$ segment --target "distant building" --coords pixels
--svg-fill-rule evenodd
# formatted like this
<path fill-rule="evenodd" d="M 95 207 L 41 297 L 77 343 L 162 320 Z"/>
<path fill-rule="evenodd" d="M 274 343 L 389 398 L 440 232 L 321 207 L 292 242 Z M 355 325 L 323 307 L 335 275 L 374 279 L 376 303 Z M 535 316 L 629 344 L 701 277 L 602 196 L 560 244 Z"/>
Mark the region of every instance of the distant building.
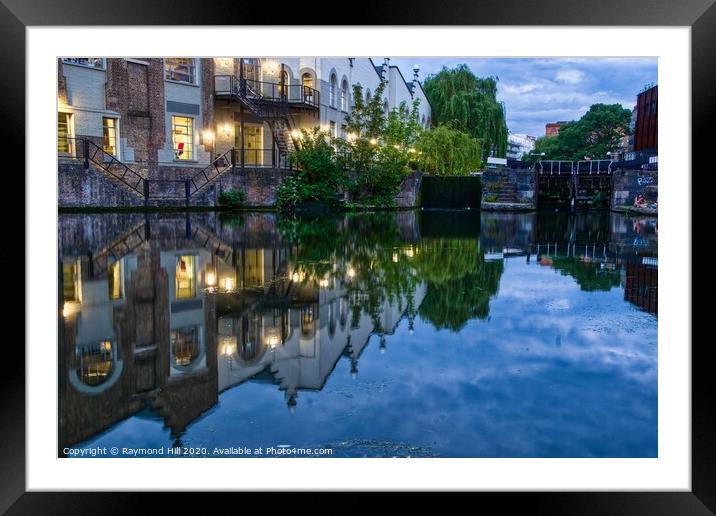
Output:
<path fill-rule="evenodd" d="M 566 121 L 560 121 L 552 123 L 547 123 L 545 127 L 546 129 L 545 136 L 550 137 L 558 135 L 560 129 L 563 125 L 567 123 Z"/>
<path fill-rule="evenodd" d="M 520 159 L 525 153 L 529 153 L 533 151 L 535 147 L 536 137 L 524 134 L 509 134 L 508 139 L 506 157 L 510 159 Z"/>
<path fill-rule="evenodd" d="M 634 129 L 633 146 L 633 151 L 657 151 L 658 147 L 658 85 L 648 86 L 637 95 L 636 114 L 636 120 Z"/>

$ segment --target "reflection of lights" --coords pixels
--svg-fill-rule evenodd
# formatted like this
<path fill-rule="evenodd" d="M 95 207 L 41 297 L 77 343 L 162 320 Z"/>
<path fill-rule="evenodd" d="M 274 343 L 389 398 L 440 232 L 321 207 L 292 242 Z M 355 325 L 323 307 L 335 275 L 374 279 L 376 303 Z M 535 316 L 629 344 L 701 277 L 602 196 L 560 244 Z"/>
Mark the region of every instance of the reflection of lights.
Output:
<path fill-rule="evenodd" d="M 64 318 L 68 318 L 78 312 L 80 304 L 75 302 L 66 302 L 63 306 L 62 314 Z"/>
<path fill-rule="evenodd" d="M 298 272 L 294 272 L 292 276 L 292 281 L 295 283 L 299 282 L 300 278 Z"/>
<path fill-rule="evenodd" d="M 349 142 L 353 142 L 356 138 L 357 137 L 355 133 L 348 133 L 346 138 Z"/>
<path fill-rule="evenodd" d="M 227 291 L 231 291 L 234 287 L 234 282 L 233 278 L 227 277 L 223 280 L 224 285 L 224 289 Z"/>
<path fill-rule="evenodd" d="M 377 145 L 378 142 L 376 138 L 371 138 L 369 141 L 370 144 L 374 146 Z"/>
<path fill-rule="evenodd" d="M 405 255 L 410 258 L 412 258 L 414 255 L 414 251 L 412 247 L 410 247 L 405 250 Z"/>
<path fill-rule="evenodd" d="M 216 282 L 216 277 L 215 273 L 211 272 L 207 272 L 206 277 L 206 285 L 209 286 L 215 286 Z"/>
<path fill-rule="evenodd" d="M 349 266 L 347 270 L 347 274 L 349 278 L 351 278 L 355 277 L 356 273 L 356 271 L 352 268 L 354 267 Z"/>
<path fill-rule="evenodd" d="M 223 134 L 227 137 L 229 137 L 231 133 L 231 127 L 229 123 L 224 123 L 222 128 L 223 130 Z"/>
<path fill-rule="evenodd" d="M 101 350 L 107 352 L 111 351 L 112 347 L 112 345 L 110 341 L 106 340 L 106 341 L 101 342 L 100 346 Z"/>
<path fill-rule="evenodd" d="M 301 134 L 299 130 L 295 129 L 290 132 L 292 138 L 297 139 L 301 136 Z"/>
<path fill-rule="evenodd" d="M 399 257 L 398 253 L 395 253 L 395 251 L 392 255 L 392 261 L 397 263 L 399 261 Z"/>
<path fill-rule="evenodd" d="M 270 328 L 267 332 L 265 339 L 266 343 L 270 348 L 271 350 L 275 350 L 275 349 L 280 343 L 280 339 L 278 334 L 278 330 L 275 328 Z"/>
<path fill-rule="evenodd" d="M 211 145 L 214 141 L 214 135 L 213 131 L 209 130 L 204 130 L 203 133 L 204 144 Z"/>
<path fill-rule="evenodd" d="M 329 280 L 324 278 L 319 281 L 319 286 L 323 288 L 327 288 L 329 285 Z"/>
<path fill-rule="evenodd" d="M 224 336 L 222 339 L 221 354 L 228 357 L 236 352 L 236 345 L 233 337 L 229 336 Z"/>

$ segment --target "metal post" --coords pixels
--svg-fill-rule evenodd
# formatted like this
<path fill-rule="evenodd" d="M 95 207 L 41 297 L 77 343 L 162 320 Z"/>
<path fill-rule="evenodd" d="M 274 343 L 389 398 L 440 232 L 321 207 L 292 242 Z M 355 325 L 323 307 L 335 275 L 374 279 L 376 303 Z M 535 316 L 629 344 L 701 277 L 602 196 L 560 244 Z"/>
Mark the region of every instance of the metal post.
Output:
<path fill-rule="evenodd" d="M 84 163 L 84 167 L 85 169 L 89 169 L 89 141 L 86 139 L 82 139 L 83 143 Z"/>
<path fill-rule="evenodd" d="M 240 161 L 242 170 L 245 166 L 244 139 L 244 110 L 243 105 L 240 108 L 240 115 L 241 119 L 240 124 L 240 144 L 241 154 Z"/>
<path fill-rule="evenodd" d="M 186 206 L 189 207 L 190 203 L 190 180 L 186 178 L 185 183 L 185 190 L 186 202 Z"/>
<path fill-rule="evenodd" d="M 235 147 L 232 147 L 230 153 L 231 165 L 232 169 L 235 168 L 236 164 L 236 151 Z"/>
<path fill-rule="evenodd" d="M 149 196 L 149 181 L 146 179 L 143 180 L 144 201 L 145 207 L 148 206 Z"/>

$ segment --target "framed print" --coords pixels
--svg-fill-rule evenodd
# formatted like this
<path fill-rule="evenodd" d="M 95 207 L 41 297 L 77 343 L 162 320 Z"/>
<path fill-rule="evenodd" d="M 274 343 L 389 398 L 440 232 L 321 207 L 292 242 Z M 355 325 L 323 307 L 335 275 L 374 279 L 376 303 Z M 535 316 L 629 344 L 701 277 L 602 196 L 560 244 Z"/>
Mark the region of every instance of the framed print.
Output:
<path fill-rule="evenodd" d="M 691 162 L 706 151 L 706 119 L 714 107 L 713 78 L 715 7 L 710 3 L 579 6 L 552 2 L 438 9 L 420 2 L 368 10 L 346 26 L 279 9 L 268 19 L 258 6 L 135 5 L 86 2 L 59 5 L 2 0 L 2 32 L 8 52 L 4 112 L 12 149 L 24 148 L 27 202 L 26 349 L 13 363 L 25 363 L 25 383 L 19 377 L 6 388 L 2 508 L 20 514 L 70 507 L 132 506 L 122 491 L 519 491 L 544 512 L 708 513 L 715 509 L 713 392 L 703 348 L 691 343 Z"/>

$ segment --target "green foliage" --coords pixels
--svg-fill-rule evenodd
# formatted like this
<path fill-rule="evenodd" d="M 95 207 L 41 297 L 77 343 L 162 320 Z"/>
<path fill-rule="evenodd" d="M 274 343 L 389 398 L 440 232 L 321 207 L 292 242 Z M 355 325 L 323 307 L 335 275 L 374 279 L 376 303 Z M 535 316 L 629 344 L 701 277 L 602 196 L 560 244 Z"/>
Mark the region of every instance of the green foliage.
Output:
<path fill-rule="evenodd" d="M 497 77 L 479 78 L 472 73 L 467 65 L 463 64 L 453 69 L 443 68 L 438 74 L 429 76 L 423 84 L 423 88 L 432 108 L 432 121 L 434 125 L 451 124 L 453 128 L 467 133 L 482 143 L 483 158 L 487 157 L 492 150 L 498 156 L 504 156 L 506 152 L 508 131 L 506 122 L 504 105 L 496 100 Z"/>
<path fill-rule="evenodd" d="M 421 133 L 416 144 L 418 167 L 425 172 L 438 175 L 466 175 L 481 168 L 482 162 L 481 158 L 482 152 L 480 141 L 464 132 L 453 129 L 447 124 Z"/>
<path fill-rule="evenodd" d="M 486 195 L 485 196 L 485 201 L 488 202 L 493 202 L 497 201 L 498 197 L 498 195 L 496 194 L 488 194 Z"/>
<path fill-rule="evenodd" d="M 310 131 L 302 130 L 301 145 L 290 154 L 289 158 L 297 170 L 294 174 L 286 178 L 277 191 L 277 204 L 280 209 L 289 210 L 295 207 L 297 203 L 308 201 L 334 201 L 338 189 L 342 182 L 342 171 L 338 163 L 334 148 L 328 134 L 316 128 Z"/>
<path fill-rule="evenodd" d="M 227 190 L 221 191 L 219 198 L 219 204 L 223 206 L 234 207 L 241 206 L 246 198 L 246 195 L 244 191 L 236 188 L 232 188 Z"/>
<path fill-rule="evenodd" d="M 341 168 L 351 171 L 353 179 L 349 185 L 353 199 L 359 203 L 390 207 L 393 203 L 401 182 L 405 175 L 415 163 L 416 154 L 415 145 L 421 130 L 418 120 L 419 101 L 415 99 L 410 110 L 405 103 L 388 113 L 383 112 L 383 95 L 386 83 L 381 83 L 375 91 L 369 102 L 365 102 L 361 86 L 356 84 L 353 88 L 354 106 L 346 118 L 347 139 L 336 139 L 334 143 L 338 150 L 338 160 Z"/>
<path fill-rule="evenodd" d="M 623 137 L 629 133 L 629 125 L 631 117 L 631 111 L 618 104 L 594 104 L 580 120 L 569 122 L 561 127 L 557 136 L 538 138 L 535 145 L 535 153 L 545 152 L 545 156 L 540 156 L 536 159 L 580 161 L 586 158 L 595 159 L 607 159 L 607 153 L 615 151 L 621 147 Z"/>

